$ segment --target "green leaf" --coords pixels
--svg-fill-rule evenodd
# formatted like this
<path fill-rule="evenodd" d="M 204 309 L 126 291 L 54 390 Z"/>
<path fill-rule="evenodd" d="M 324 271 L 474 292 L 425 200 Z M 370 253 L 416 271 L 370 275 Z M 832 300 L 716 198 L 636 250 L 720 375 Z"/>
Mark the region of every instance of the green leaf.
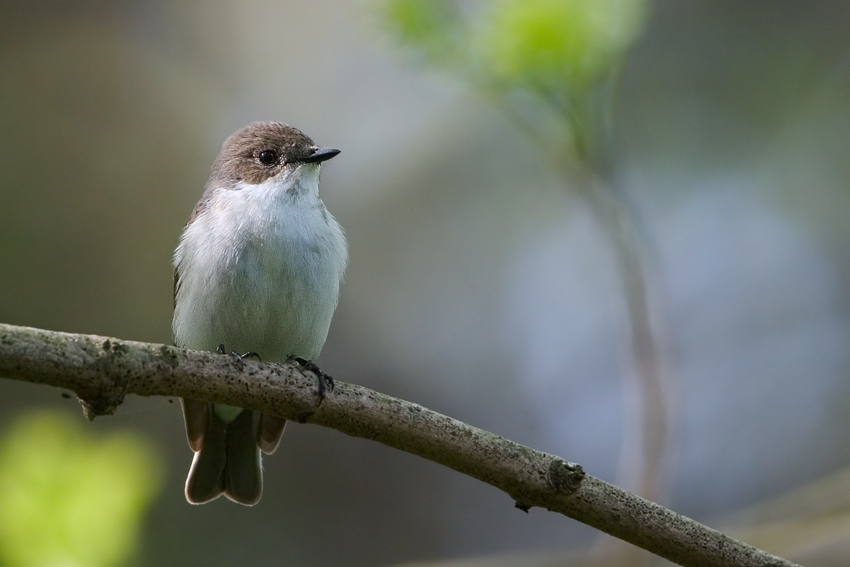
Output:
<path fill-rule="evenodd" d="M 43 412 L 22 416 L 0 442 L 0 492 L 3 496 L 3 504 L 0 508 L 0 563 L 21 567 L 55 565 L 113 566 L 125 562 L 136 550 L 142 516 L 161 485 L 161 469 L 158 453 L 143 439 L 134 433 L 115 433 L 105 438 L 95 435 L 91 428 L 84 428 L 82 419 L 74 419 L 65 414 Z"/>
<path fill-rule="evenodd" d="M 458 41 L 458 31 L 459 17 L 452 0 L 386 0 L 382 6 L 384 19 L 390 28 L 402 43 L 422 51 L 432 63 L 442 62 L 450 58 L 456 49 Z"/>
<path fill-rule="evenodd" d="M 646 6 L 644 0 L 500 0 L 491 6 L 473 40 L 474 49 L 481 65 L 493 78 L 509 87 L 529 87 L 536 91 L 545 90 L 583 89 L 590 86 L 613 68 L 638 34 L 645 18 Z"/>

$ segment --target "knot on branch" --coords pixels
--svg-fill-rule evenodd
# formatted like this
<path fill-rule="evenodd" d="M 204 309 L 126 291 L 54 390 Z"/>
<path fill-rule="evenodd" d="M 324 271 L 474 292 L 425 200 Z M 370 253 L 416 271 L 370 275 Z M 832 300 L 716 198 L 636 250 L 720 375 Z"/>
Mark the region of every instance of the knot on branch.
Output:
<path fill-rule="evenodd" d="M 80 403 L 85 418 L 90 421 L 93 421 L 95 417 L 102 415 L 110 415 L 114 414 L 120 404 L 123 403 L 123 396 L 110 398 L 101 396 L 93 397 L 82 397 L 78 395 L 76 400 Z"/>
<path fill-rule="evenodd" d="M 547 480 L 549 484 L 556 492 L 570 494 L 574 493 L 578 488 L 586 474 L 581 466 L 575 463 L 571 463 L 559 458 L 554 458 L 550 464 L 547 475 Z"/>
<path fill-rule="evenodd" d="M 100 376 L 104 377 L 91 391 L 83 392 L 77 392 L 77 399 L 81 406 L 85 417 L 91 422 L 97 416 L 114 414 L 118 407 L 123 402 L 126 391 L 125 376 L 126 376 L 125 359 L 129 352 L 127 346 L 117 341 L 107 339 L 100 343 L 95 343 L 86 346 L 85 350 L 94 357 L 94 364 Z"/>

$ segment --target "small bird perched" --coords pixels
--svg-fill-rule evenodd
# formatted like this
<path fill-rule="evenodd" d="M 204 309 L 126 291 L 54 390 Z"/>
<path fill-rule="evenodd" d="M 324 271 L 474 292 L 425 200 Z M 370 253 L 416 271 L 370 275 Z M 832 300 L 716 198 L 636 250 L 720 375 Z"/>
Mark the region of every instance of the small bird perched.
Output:
<path fill-rule="evenodd" d="M 321 163 L 336 156 L 340 150 L 318 147 L 304 133 L 284 123 L 255 121 L 227 138 L 214 162 L 203 195 L 191 214 L 174 255 L 174 342 L 179 347 L 210 351 L 221 350 L 222 345 L 232 352 L 257 352 L 264 361 L 282 362 L 296 357 L 308 361 L 318 356 L 327 335 L 347 261 L 347 246 L 341 227 L 325 208 L 318 191 Z M 183 398 L 182 403 L 189 446 L 195 453 L 184 491 L 189 503 L 200 504 L 224 495 L 232 501 L 247 505 L 256 505 L 262 494 L 261 450 L 269 455 L 276 450 L 286 423 L 284 419 L 234 407 Z"/>

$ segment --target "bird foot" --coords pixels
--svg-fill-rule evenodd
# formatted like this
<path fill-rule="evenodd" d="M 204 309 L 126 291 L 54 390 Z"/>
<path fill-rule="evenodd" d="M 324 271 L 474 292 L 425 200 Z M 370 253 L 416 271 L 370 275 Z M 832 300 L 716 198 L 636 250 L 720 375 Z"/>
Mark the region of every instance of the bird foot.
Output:
<path fill-rule="evenodd" d="M 229 355 L 233 357 L 239 367 L 240 371 L 243 370 L 244 366 L 243 359 L 251 357 L 255 358 L 261 362 L 262 360 L 259 354 L 253 351 L 249 351 L 241 354 L 235 351 L 230 351 Z M 227 354 L 224 344 L 219 344 L 216 350 L 216 353 L 221 354 Z"/>
<path fill-rule="evenodd" d="M 325 398 L 328 391 L 333 391 L 335 386 L 333 378 L 324 372 L 313 362 L 299 357 L 293 357 L 292 360 L 296 361 L 301 367 L 315 374 L 317 378 L 317 391 L 318 401 L 317 406 L 321 405 Z"/>

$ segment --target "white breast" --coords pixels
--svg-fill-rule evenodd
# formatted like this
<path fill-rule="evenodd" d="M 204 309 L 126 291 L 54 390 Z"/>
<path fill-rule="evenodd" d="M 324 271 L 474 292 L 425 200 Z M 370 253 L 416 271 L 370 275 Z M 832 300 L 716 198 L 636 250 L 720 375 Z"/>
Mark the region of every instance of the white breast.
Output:
<path fill-rule="evenodd" d="M 339 285 L 347 262 L 347 248 L 341 227 L 327 211 L 318 196 L 318 165 L 304 164 L 290 174 L 255 185 L 242 184 L 238 189 L 220 189 L 213 192 L 207 206 L 184 231 L 175 254 L 175 266 L 179 275 L 173 326 L 175 344 L 186 348 L 213 350 L 220 344 L 236 352 L 255 351 L 266 361 L 283 361 L 291 355 L 311 359 L 317 356 L 325 341 L 333 312 L 337 304 Z"/>

